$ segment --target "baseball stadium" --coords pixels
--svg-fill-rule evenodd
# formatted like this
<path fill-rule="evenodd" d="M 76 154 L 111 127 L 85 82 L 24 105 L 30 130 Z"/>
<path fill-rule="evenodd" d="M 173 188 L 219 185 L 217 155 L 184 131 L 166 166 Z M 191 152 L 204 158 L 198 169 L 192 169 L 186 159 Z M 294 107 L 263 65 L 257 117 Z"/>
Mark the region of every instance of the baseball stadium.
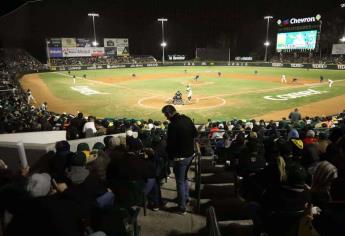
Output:
<path fill-rule="evenodd" d="M 0 15 L 0 236 L 34 235 L 71 236 L 217 236 L 344 236 L 345 213 L 345 2 L 300 0 L 280 1 L 260 0 L 250 3 L 243 1 L 186 1 L 182 3 L 151 0 L 138 2 L 124 1 L 4 0 Z"/>

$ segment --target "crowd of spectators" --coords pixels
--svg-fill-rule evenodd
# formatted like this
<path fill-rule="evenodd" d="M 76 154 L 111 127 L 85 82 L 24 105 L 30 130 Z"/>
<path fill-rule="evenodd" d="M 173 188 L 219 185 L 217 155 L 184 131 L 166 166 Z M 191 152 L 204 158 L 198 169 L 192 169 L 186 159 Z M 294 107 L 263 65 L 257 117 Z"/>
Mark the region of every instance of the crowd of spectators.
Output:
<path fill-rule="evenodd" d="M 342 55 L 336 56 L 338 55 L 326 56 L 322 56 L 320 59 L 320 55 L 308 52 L 283 52 L 285 53 L 281 53 L 273 55 L 270 61 L 276 63 L 301 63 L 322 64 L 345 64 L 345 59 Z"/>
<path fill-rule="evenodd" d="M 71 152 L 69 143 L 65 141 L 56 142 L 56 151 L 48 153 L 42 157 L 37 165 L 23 168 L 16 172 L 7 168 L 6 163 L 0 160 L 0 213 L 4 220 L 4 235 L 20 235 L 24 234 L 37 235 L 133 235 L 128 233 L 130 226 L 136 219 L 137 206 L 143 206 L 147 200 L 150 210 L 159 211 L 167 203 L 162 200 L 160 186 L 161 180 L 166 177 L 167 156 L 165 152 L 165 134 L 161 128 L 153 128 L 135 136 L 131 130 L 127 130 L 126 137 L 105 136 L 102 143 L 95 143 L 91 149 L 87 143 L 80 142 L 76 152 Z"/>
<path fill-rule="evenodd" d="M 142 56 L 131 55 L 133 56 L 113 57 L 81 57 L 59 58 L 51 58 L 50 60 L 51 66 L 72 66 L 93 65 L 108 65 L 127 64 L 131 64 L 152 63 L 157 63 L 156 59 L 152 56 L 140 55 Z"/>
<path fill-rule="evenodd" d="M 345 111 L 334 117 L 296 118 L 298 111 L 293 111 L 290 115 L 290 119 L 283 119 L 279 122 L 249 121 L 240 120 L 228 122 L 211 122 L 199 128 L 209 141 L 204 146 L 203 152 L 208 155 L 215 154 L 218 160 L 227 164 L 231 170 L 235 171 L 238 178 L 242 179 L 239 194 L 248 203 L 254 225 L 255 232 L 259 235 L 265 231 L 269 235 L 295 235 L 298 230 L 307 230 L 303 232 L 313 233 L 317 232 L 321 235 L 341 235 L 345 217 L 344 205 L 345 195 L 344 187 L 345 183 Z"/>

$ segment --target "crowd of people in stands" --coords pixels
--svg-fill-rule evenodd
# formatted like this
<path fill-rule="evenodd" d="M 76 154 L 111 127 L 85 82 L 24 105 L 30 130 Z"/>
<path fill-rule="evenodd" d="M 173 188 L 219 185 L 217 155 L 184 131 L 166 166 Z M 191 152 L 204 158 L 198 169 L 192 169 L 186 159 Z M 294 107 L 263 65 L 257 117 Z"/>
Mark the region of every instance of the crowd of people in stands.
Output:
<path fill-rule="evenodd" d="M 153 63 L 157 63 L 156 59 L 152 56 L 147 56 L 143 55 L 139 56 L 131 55 L 132 56 L 112 57 L 108 56 L 108 57 L 78 57 L 56 58 L 51 58 L 50 60 L 51 66 L 69 66 L 96 65 L 107 65 L 128 64 L 132 64 Z"/>
<path fill-rule="evenodd" d="M 267 124 L 263 121 L 257 122 L 253 120 L 249 122 L 239 120 L 228 123 L 210 122 L 206 129 L 208 136 L 213 144 L 218 159 L 228 164 L 229 168 L 235 171 L 238 178 L 242 179 L 239 194 L 244 200 L 248 202 L 254 224 L 255 232 L 259 235 L 265 231 L 269 235 L 295 235 L 298 230 L 307 230 L 303 232 L 317 231 L 322 235 L 341 235 L 345 217 L 344 205 L 345 197 L 345 111 L 333 119 L 306 118 L 302 119 L 300 113 L 296 110 L 290 113 L 290 120 L 284 119 L 277 123 L 272 121 Z M 205 153 L 211 149 L 204 149 Z"/>
<path fill-rule="evenodd" d="M 87 143 L 80 142 L 76 152 L 71 152 L 69 143 L 65 141 L 56 142 L 55 152 L 50 152 L 43 156 L 37 164 L 31 167 L 26 167 L 17 172 L 7 168 L 6 163 L 0 160 L 0 202 L 1 215 L 5 217 L 5 235 L 19 235 L 23 234 L 38 235 L 88 235 L 94 232 L 101 236 L 100 231 L 108 235 L 127 235 L 128 227 L 134 218 L 135 206 L 144 204 L 147 198 L 148 207 L 155 212 L 165 205 L 161 197 L 160 182 L 165 176 L 166 171 L 165 135 L 163 130 L 154 128 L 146 133 L 139 133 L 137 138 L 132 130 L 127 130 L 125 137 L 105 136 L 102 143 L 98 141 L 91 149 Z"/>
<path fill-rule="evenodd" d="M 321 59 L 319 54 L 315 54 L 308 52 L 283 52 L 273 55 L 270 61 L 276 63 L 302 63 L 323 64 L 345 64 L 345 59 L 343 55 L 323 56 L 322 55 Z"/>

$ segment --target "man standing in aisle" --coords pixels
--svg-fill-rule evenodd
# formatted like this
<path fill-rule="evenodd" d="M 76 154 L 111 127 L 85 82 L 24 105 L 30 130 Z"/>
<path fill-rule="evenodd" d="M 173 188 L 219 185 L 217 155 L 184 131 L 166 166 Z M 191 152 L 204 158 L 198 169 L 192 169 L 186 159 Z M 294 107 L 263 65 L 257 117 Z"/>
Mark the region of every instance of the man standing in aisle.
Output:
<path fill-rule="evenodd" d="M 162 112 L 170 122 L 168 126 L 167 135 L 167 152 L 170 159 L 175 163 L 173 168 L 175 176 L 177 193 L 178 207 L 176 213 L 184 215 L 186 214 L 186 206 L 189 196 L 189 188 L 187 179 L 187 175 L 188 169 L 191 163 L 194 156 L 194 139 L 197 135 L 197 131 L 194 124 L 190 118 L 182 114 L 177 113 L 175 107 L 171 105 L 167 105 L 162 108 Z"/>

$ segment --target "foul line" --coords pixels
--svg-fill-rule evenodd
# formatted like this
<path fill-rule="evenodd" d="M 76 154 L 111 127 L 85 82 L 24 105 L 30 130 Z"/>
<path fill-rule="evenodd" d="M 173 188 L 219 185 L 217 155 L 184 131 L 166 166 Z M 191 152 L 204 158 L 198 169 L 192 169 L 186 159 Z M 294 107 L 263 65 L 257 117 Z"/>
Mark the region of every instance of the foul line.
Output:
<path fill-rule="evenodd" d="M 83 77 L 76 76 L 76 78 L 86 81 L 100 84 L 115 87 L 129 90 L 136 91 L 137 91 L 141 93 L 145 93 L 151 95 L 157 95 L 157 93 L 150 92 L 146 90 L 143 90 L 131 88 L 125 86 L 112 83 L 108 83 L 100 81 L 88 79 L 81 78 Z M 56 72 L 52 72 L 63 76 L 73 78 L 73 76 L 65 74 L 66 73 Z"/>

